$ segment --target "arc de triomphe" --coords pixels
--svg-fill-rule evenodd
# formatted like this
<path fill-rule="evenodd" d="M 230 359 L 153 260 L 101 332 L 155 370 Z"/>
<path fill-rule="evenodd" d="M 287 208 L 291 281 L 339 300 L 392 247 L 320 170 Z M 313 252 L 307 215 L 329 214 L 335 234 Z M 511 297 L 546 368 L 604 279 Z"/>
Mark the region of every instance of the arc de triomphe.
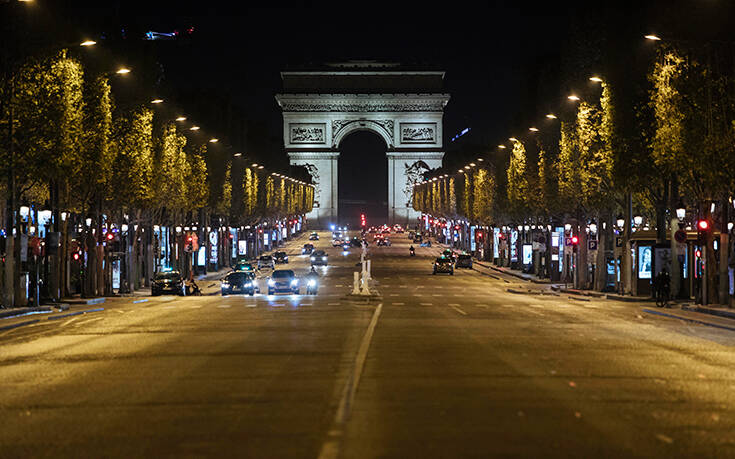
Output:
<path fill-rule="evenodd" d="M 284 143 L 292 165 L 306 165 L 316 186 L 315 209 L 307 216 L 322 227 L 338 221 L 338 163 L 340 142 L 351 133 L 360 130 L 372 131 L 383 139 L 387 147 L 388 169 L 388 223 L 406 224 L 418 217 L 411 204 L 411 188 L 421 177 L 425 170 L 441 167 L 443 158 L 442 129 L 443 111 L 451 96 L 442 92 L 444 71 L 407 69 L 397 64 L 366 62 L 350 62 L 342 64 L 330 64 L 321 69 L 281 72 L 285 92 L 275 96 L 282 111 Z"/>

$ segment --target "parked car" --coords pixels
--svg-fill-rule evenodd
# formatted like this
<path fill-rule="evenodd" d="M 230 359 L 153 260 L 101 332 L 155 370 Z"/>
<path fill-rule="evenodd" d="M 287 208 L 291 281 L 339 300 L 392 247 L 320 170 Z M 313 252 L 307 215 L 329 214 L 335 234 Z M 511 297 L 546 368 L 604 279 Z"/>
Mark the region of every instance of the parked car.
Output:
<path fill-rule="evenodd" d="M 465 268 L 472 269 L 473 263 L 471 255 L 467 254 L 459 254 L 456 259 L 455 266 L 457 268 Z"/>
<path fill-rule="evenodd" d="M 258 269 L 266 268 L 275 269 L 275 263 L 272 256 L 268 255 L 261 255 L 258 259 L 258 264 L 257 262 Z"/>
<path fill-rule="evenodd" d="M 299 281 L 292 270 L 275 270 L 268 279 L 267 283 L 268 287 L 268 295 L 283 292 L 297 294 L 299 293 Z"/>
<path fill-rule="evenodd" d="M 276 251 L 273 255 L 274 261 L 276 264 L 283 263 L 287 264 L 289 263 L 289 259 L 287 254 L 283 251 Z"/>
<path fill-rule="evenodd" d="M 222 296 L 234 293 L 243 293 L 252 296 L 255 294 L 257 288 L 255 275 L 251 272 L 236 271 L 228 274 L 221 282 L 221 292 Z"/>
<path fill-rule="evenodd" d="M 184 296 L 186 291 L 186 286 L 184 281 L 180 272 L 176 271 L 163 271 L 155 274 L 154 278 L 152 279 L 151 290 L 152 296 L 157 296 L 165 292 Z"/>

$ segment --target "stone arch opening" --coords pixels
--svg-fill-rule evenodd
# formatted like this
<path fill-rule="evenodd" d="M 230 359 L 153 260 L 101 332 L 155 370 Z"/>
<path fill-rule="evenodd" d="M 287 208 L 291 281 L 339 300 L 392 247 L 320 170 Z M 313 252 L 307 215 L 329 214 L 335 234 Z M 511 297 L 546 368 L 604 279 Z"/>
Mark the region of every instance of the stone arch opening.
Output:
<path fill-rule="evenodd" d="M 367 127 L 361 129 L 353 129 L 348 133 L 342 136 L 335 145 L 340 153 L 338 169 L 338 212 L 340 224 L 348 224 L 354 228 L 358 227 L 360 214 L 364 213 L 370 225 L 388 223 L 388 165 L 387 152 L 389 147 L 381 134 L 374 129 Z"/>

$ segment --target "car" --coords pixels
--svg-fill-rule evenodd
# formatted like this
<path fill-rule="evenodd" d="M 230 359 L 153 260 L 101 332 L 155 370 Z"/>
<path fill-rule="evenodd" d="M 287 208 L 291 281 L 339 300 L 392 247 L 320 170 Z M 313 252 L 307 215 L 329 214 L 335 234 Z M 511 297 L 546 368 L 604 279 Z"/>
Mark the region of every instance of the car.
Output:
<path fill-rule="evenodd" d="M 327 254 L 322 250 L 318 250 L 314 252 L 313 252 L 310 258 L 311 264 L 312 265 L 323 265 L 325 266 L 329 263 L 327 262 L 328 258 Z"/>
<path fill-rule="evenodd" d="M 341 232 L 337 231 L 336 231 L 332 233 L 332 239 L 342 239 L 343 236 L 342 236 Z"/>
<path fill-rule="evenodd" d="M 257 268 L 251 263 L 249 262 L 241 261 L 237 263 L 233 269 L 233 271 L 240 272 L 255 272 Z"/>
<path fill-rule="evenodd" d="M 281 293 L 283 292 L 297 294 L 299 293 L 299 281 L 292 270 L 275 270 L 267 280 L 268 290 L 268 295 L 272 295 L 275 293 Z"/>
<path fill-rule="evenodd" d="M 457 258 L 457 254 L 451 250 L 449 249 L 447 249 L 442 252 L 442 256 L 448 258 L 452 259 L 453 262 L 456 262 Z"/>
<path fill-rule="evenodd" d="M 332 242 L 333 247 L 338 247 L 343 245 L 344 243 L 345 242 L 341 239 L 334 239 Z"/>
<path fill-rule="evenodd" d="M 275 251 L 273 255 L 274 261 L 276 264 L 283 263 L 287 264 L 289 263 L 289 259 L 287 254 L 283 251 Z"/>
<path fill-rule="evenodd" d="M 412 240 L 414 239 L 415 235 L 414 231 L 409 231 L 408 236 L 409 239 Z"/>
<path fill-rule="evenodd" d="M 310 240 L 314 241 L 319 240 L 319 236 L 318 233 L 314 232 L 312 232 L 309 237 L 309 241 Z"/>
<path fill-rule="evenodd" d="M 275 269 L 275 263 L 272 256 L 268 255 L 261 255 L 258 259 L 257 265 L 258 269 L 267 268 Z"/>
<path fill-rule="evenodd" d="M 377 240 L 376 245 L 379 246 L 390 246 L 391 244 L 390 239 L 386 238 L 381 238 Z"/>
<path fill-rule="evenodd" d="M 349 243 L 352 247 L 361 247 L 362 245 L 362 239 L 355 237 L 348 241 L 345 241 L 345 243 Z"/>
<path fill-rule="evenodd" d="M 313 244 L 307 244 L 309 243 L 303 245 L 301 252 L 303 254 L 310 254 L 313 252 L 314 248 Z"/>
<path fill-rule="evenodd" d="M 454 275 L 454 265 L 451 258 L 439 257 L 434 261 L 433 266 L 433 274 L 442 273 L 449 273 L 450 275 Z"/>
<path fill-rule="evenodd" d="M 243 293 L 252 296 L 254 295 L 257 289 L 256 283 L 257 283 L 254 273 L 239 271 L 229 273 L 225 278 L 221 279 L 221 292 L 222 296 L 234 293 Z"/>
<path fill-rule="evenodd" d="M 456 260 L 455 265 L 456 268 L 465 268 L 472 269 L 473 263 L 471 255 L 467 254 L 459 254 Z"/>
<path fill-rule="evenodd" d="M 162 271 L 155 274 L 151 284 L 151 292 L 152 296 L 157 296 L 165 292 L 184 296 L 186 291 L 186 286 L 184 281 L 180 272 L 176 271 Z"/>

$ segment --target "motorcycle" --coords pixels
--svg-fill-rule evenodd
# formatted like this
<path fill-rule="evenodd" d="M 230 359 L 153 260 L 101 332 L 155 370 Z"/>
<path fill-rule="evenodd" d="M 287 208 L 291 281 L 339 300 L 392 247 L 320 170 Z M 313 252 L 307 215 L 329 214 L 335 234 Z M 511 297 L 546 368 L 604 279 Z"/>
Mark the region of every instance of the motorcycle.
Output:
<path fill-rule="evenodd" d="M 410 256 L 415 256 L 415 250 L 412 246 L 409 250 L 410 250 Z"/>
<path fill-rule="evenodd" d="M 309 295 L 316 295 L 318 290 L 318 277 L 316 276 L 307 276 L 306 279 L 306 294 Z"/>

